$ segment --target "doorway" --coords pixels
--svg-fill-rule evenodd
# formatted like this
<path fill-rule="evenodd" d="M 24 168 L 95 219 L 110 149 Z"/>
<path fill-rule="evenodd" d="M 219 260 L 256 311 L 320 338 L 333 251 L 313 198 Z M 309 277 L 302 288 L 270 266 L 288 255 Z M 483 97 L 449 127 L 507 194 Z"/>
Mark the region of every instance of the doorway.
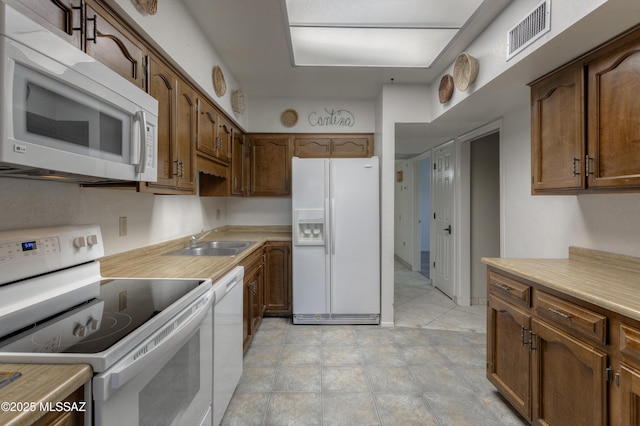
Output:
<path fill-rule="evenodd" d="M 420 252 L 420 257 L 419 261 L 420 269 L 420 273 L 430 279 L 430 263 L 431 238 L 430 234 L 431 228 L 431 162 L 430 155 L 419 160 L 419 207 L 420 215 L 419 219 L 420 231 L 420 238 L 419 242 Z"/>

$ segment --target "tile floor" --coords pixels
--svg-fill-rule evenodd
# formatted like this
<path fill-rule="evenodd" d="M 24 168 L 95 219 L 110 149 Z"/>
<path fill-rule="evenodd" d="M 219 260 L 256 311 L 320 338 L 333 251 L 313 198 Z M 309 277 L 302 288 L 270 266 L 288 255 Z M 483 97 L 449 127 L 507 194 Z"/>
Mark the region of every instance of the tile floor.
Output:
<path fill-rule="evenodd" d="M 395 288 L 396 328 L 372 326 L 293 325 L 287 318 L 264 318 L 245 357 L 243 375 L 223 420 L 222 425 L 294 425 L 298 426 L 317 425 L 521 425 L 525 424 L 505 403 L 485 377 L 485 306 L 458 307 L 430 284 L 429 280 L 397 263 Z"/>

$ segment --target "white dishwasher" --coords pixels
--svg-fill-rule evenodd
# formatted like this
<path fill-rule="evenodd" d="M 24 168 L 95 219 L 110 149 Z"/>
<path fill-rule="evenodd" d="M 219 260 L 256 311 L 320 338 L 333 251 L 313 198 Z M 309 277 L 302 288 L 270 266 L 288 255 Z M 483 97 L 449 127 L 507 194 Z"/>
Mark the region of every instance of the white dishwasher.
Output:
<path fill-rule="evenodd" d="M 243 266 L 238 266 L 213 284 L 214 300 L 213 347 L 213 426 L 219 425 L 242 374 L 243 368 L 243 282 L 244 270 Z"/>

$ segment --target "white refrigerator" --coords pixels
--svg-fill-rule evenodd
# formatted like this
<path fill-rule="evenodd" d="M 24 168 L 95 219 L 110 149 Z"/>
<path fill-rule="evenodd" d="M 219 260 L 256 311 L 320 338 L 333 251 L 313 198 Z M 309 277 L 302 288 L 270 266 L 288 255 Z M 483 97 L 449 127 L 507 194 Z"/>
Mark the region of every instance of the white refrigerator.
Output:
<path fill-rule="evenodd" d="M 303 159 L 294 157 L 292 161 L 293 256 L 293 324 L 379 324 L 380 306 L 380 250 L 379 191 L 379 157 L 339 159 Z"/>

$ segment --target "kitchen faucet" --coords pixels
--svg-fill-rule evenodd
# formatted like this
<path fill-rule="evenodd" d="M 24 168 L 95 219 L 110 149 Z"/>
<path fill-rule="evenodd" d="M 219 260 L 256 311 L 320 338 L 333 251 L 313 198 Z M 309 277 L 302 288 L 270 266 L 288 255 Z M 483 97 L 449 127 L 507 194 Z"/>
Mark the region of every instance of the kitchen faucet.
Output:
<path fill-rule="evenodd" d="M 192 235 L 190 238 L 190 245 L 191 247 L 195 247 L 197 245 L 198 241 L 202 240 L 204 238 L 212 232 L 217 232 L 217 229 L 213 229 L 208 231 L 199 237 L 196 237 L 196 235 Z M 203 230 L 200 232 L 204 232 L 204 230 Z"/>

